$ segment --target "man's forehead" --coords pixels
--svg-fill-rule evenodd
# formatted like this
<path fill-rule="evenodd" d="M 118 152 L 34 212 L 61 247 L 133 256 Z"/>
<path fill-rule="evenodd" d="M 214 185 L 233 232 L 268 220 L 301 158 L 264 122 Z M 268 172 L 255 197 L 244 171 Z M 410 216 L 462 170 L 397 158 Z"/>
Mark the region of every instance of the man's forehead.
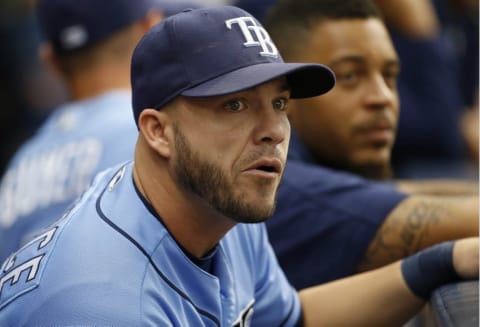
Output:
<path fill-rule="evenodd" d="M 400 65 L 399 59 L 395 56 L 389 57 L 385 57 L 380 60 L 376 62 L 373 58 L 369 57 L 368 55 L 351 53 L 352 54 L 347 54 L 337 57 L 327 63 L 333 69 L 342 65 L 345 64 L 366 65 L 365 66 L 374 64 L 375 63 L 379 64 L 383 67 L 399 67 Z"/>
<path fill-rule="evenodd" d="M 381 43 L 389 43 L 393 44 L 387 29 L 383 22 L 377 18 L 361 18 L 349 19 L 344 18 L 340 19 L 331 19 L 320 21 L 310 30 L 311 44 L 315 45 L 316 44 L 320 45 L 327 44 L 331 46 L 342 47 L 347 47 L 351 45 L 361 45 L 374 40 Z"/>
<path fill-rule="evenodd" d="M 350 62 L 359 63 L 366 62 L 370 60 L 378 60 L 390 64 L 398 64 L 398 56 L 386 28 L 381 20 L 377 18 L 371 18 L 367 19 L 350 19 L 326 20 L 319 23 L 312 33 L 312 38 L 310 44 L 310 48 L 306 48 L 306 58 L 310 58 L 315 61 L 324 63 L 330 66 L 342 62 Z"/>

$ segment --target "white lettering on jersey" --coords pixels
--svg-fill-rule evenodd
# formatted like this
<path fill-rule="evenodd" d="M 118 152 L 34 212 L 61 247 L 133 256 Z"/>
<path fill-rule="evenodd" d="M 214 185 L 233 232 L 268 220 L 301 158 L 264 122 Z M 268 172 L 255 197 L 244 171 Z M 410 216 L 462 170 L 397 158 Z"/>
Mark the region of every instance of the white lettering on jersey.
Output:
<path fill-rule="evenodd" d="M 251 319 L 254 311 L 253 306 L 255 301 L 252 299 L 248 304 L 244 310 L 243 309 L 236 321 L 234 322 L 232 327 L 247 327 L 251 326 Z"/>
<path fill-rule="evenodd" d="M 0 296 L 4 285 L 9 281 L 12 286 L 19 282 L 21 276 L 23 272 L 29 272 L 26 276 L 25 282 L 33 280 L 37 275 L 39 269 L 40 263 L 45 254 L 46 253 L 40 254 L 26 261 L 15 267 L 14 267 L 17 255 L 18 254 L 14 253 L 8 259 L 5 263 L 3 269 L 2 268 L 4 275 L 0 279 Z M 20 249 L 18 252 L 20 252 L 33 244 L 38 242 L 38 250 L 40 250 L 46 246 L 52 239 L 58 227 L 55 227 L 38 236 Z"/>
<path fill-rule="evenodd" d="M 24 245 L 22 247 L 19 251 L 30 246 L 35 243 L 39 241 L 38 250 L 40 250 L 46 246 L 52 239 L 55 232 L 57 228 L 56 227 L 44 233 L 39 235 Z M 3 269 L 4 273 L 11 269 L 12 266 L 14 265 L 16 256 L 13 253 L 7 260 Z"/>
<path fill-rule="evenodd" d="M 10 280 L 11 285 L 16 284 L 19 280 L 21 274 L 25 271 L 29 271 L 26 280 L 27 281 L 34 279 L 37 273 L 40 262 L 44 255 L 40 255 L 33 258 L 16 267 L 16 268 L 11 271 L 3 276 L 0 280 L 0 295 L 4 284 Z"/>
<path fill-rule="evenodd" d="M 70 142 L 65 145 L 23 160 L 15 167 L 6 172 L 0 188 L 0 209 L 0 224 L 6 227 L 12 225 L 19 216 L 28 215 L 34 211 L 78 196 L 85 190 L 92 180 L 101 156 L 102 150 L 102 144 L 94 139 L 86 139 L 78 142 Z"/>
<path fill-rule="evenodd" d="M 233 24 L 238 24 L 243 35 L 245 39 L 245 43 L 242 44 L 247 47 L 256 46 L 260 46 L 262 50 L 259 54 L 263 56 L 278 57 L 278 51 L 276 47 L 270 37 L 267 31 L 261 26 L 257 24 L 255 20 L 251 17 L 241 17 L 230 19 L 225 22 L 227 28 L 231 30 Z"/>
<path fill-rule="evenodd" d="M 117 172 L 108 185 L 108 190 L 111 191 L 112 191 L 117 184 L 122 180 L 126 170 L 126 166 L 123 166 L 120 171 Z"/>

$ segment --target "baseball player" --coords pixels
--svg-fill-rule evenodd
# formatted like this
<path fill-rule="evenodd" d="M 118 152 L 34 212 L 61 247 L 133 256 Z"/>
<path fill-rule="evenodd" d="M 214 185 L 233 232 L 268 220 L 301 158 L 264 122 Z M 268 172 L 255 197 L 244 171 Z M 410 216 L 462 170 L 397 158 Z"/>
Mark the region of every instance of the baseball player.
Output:
<path fill-rule="evenodd" d="M 393 2 L 380 0 L 374 0 L 387 24 L 396 51 L 401 59 L 401 72 L 395 80 L 403 110 L 396 125 L 395 146 L 388 151 L 388 159 L 383 159 L 388 165 L 367 163 L 364 158 L 351 158 L 346 155 L 353 150 L 340 143 L 326 145 L 328 152 L 323 148 L 322 164 L 339 167 L 370 177 L 390 176 L 393 163 L 396 178 L 411 179 L 407 185 L 409 190 L 447 193 L 458 192 L 477 192 L 478 173 L 478 135 L 473 134 L 473 143 L 468 140 L 471 136 L 461 128 L 464 117 L 471 117 L 474 124 L 479 118 L 467 108 L 479 107 L 474 98 L 478 91 L 478 29 L 468 13 L 478 11 L 478 1 L 418 1 L 402 0 Z M 309 41 L 303 37 L 299 38 L 297 32 L 301 35 L 311 34 L 305 19 L 301 25 L 305 29 L 293 31 L 294 27 L 285 34 L 271 35 L 287 62 L 303 56 L 316 60 L 324 56 L 312 56 L 314 52 L 304 48 L 304 43 Z M 258 19 L 265 22 L 266 28 L 270 30 L 266 21 L 270 9 L 281 1 L 275 0 L 236 0 L 233 4 L 250 12 Z M 344 125 L 333 125 L 332 118 L 325 114 L 322 126 L 316 129 L 337 137 L 345 137 Z M 347 110 L 337 122 L 349 123 L 353 118 Z M 469 145 L 473 145 L 473 162 L 467 152 L 464 137 Z M 460 78 L 466 73 L 472 72 L 476 78 Z M 304 10 L 294 9 L 298 17 L 304 16 Z M 439 179 L 430 185 L 424 182 L 429 179 Z M 318 49 L 326 44 L 313 43 Z M 338 3 L 333 1 L 329 8 L 334 8 Z M 455 58 L 457 53 L 462 53 L 462 59 Z M 422 183 L 410 183 L 421 178 Z M 359 165 L 359 159 L 363 159 L 363 165 Z M 461 22 L 461 26 L 451 27 Z M 448 22 L 453 18 L 456 23 Z M 459 69 L 463 66 L 469 69 Z"/>
<path fill-rule="evenodd" d="M 442 241 L 478 235 L 478 196 L 463 197 L 429 196 L 399 192 L 393 182 L 377 183 L 359 176 L 361 171 L 382 174 L 389 170 L 391 148 L 393 144 L 398 112 L 398 96 L 395 84 L 400 67 L 400 62 L 377 8 L 368 0 L 345 0 L 340 2 L 333 0 L 281 0 L 275 4 L 267 17 L 265 25 L 283 57 L 287 61 L 326 63 L 336 73 L 336 87 L 325 96 L 292 101 L 287 109 L 292 129 L 287 165 L 279 191 L 277 211 L 267 224 L 270 239 L 282 267 L 293 285 L 299 289 L 351 275 L 357 272 L 378 267 L 412 254 L 423 248 Z M 290 237 L 293 231 L 297 237 Z"/>
<path fill-rule="evenodd" d="M 332 62 L 342 82 L 329 97 L 318 98 L 295 103 L 298 110 L 290 110 L 290 117 L 302 143 L 305 143 L 317 162 L 325 166 L 352 172 L 366 178 L 378 180 L 390 180 L 394 176 L 391 162 L 393 146 L 398 132 L 400 102 L 404 105 L 401 90 L 398 84 L 405 66 L 412 66 L 411 62 L 398 55 L 395 47 L 382 19 L 380 10 L 375 5 L 374 1 L 343 2 L 341 6 L 333 6 L 331 1 L 297 2 L 287 0 L 274 3 L 265 24 L 272 37 L 278 44 L 279 50 L 287 61 L 309 60 L 315 62 Z M 463 180 L 447 179 L 426 179 L 405 181 L 396 179 L 394 184 L 403 191 L 436 195 L 447 195 L 474 194 L 478 193 L 478 184 Z M 319 33 L 315 33 L 317 28 L 325 30 L 325 34 L 329 31 L 327 23 L 338 24 L 341 18 L 337 16 L 351 20 L 358 18 L 376 18 L 380 20 L 381 30 L 375 31 L 377 44 L 366 44 L 351 42 L 350 38 L 355 41 L 366 37 L 360 34 L 353 24 L 337 25 L 343 27 L 339 36 L 332 34 L 331 39 L 342 37 L 347 43 L 319 42 Z M 416 7 L 417 2 L 399 1 L 392 5 L 380 0 L 383 9 L 401 7 L 405 5 Z M 336 51 L 348 51 L 353 54 L 359 54 L 362 61 L 352 65 L 346 65 L 356 61 Z M 292 8 L 298 13 L 297 17 L 310 16 L 315 22 L 307 26 L 303 19 L 290 15 Z M 365 51 L 378 46 L 382 51 L 382 55 L 377 57 Z M 372 79 L 377 73 L 382 79 L 382 83 L 373 84 Z M 322 110 L 332 107 L 339 108 L 331 114 L 331 110 Z M 420 2 L 419 7 L 425 5 L 428 9 L 428 3 Z M 301 30 L 302 40 L 295 31 Z M 301 110 L 304 108 L 315 108 L 316 110 Z"/>
<path fill-rule="evenodd" d="M 290 99 L 322 95 L 334 86 L 334 75 L 327 67 L 317 64 L 284 63 L 264 28 L 248 13 L 238 8 L 226 6 L 186 11 L 169 17 L 146 33 L 133 52 L 131 74 L 134 118 L 140 132 L 136 144 L 134 160 L 100 173 L 75 206 L 59 221 L 7 259 L 0 271 L 0 325 L 91 325 L 142 326 L 329 326 L 347 325 L 392 326 L 404 321 L 421 307 L 431 290 L 444 283 L 478 275 L 478 263 L 471 259 L 478 255 L 478 239 L 468 239 L 431 248 L 414 257 L 360 277 L 302 291 L 299 295 L 288 283 L 269 244 L 263 222 L 274 211 L 276 190 L 285 166 L 290 130 L 286 109 Z M 434 278 L 424 278 L 434 271 Z M 374 314 L 380 307 L 383 315 Z"/>
<path fill-rule="evenodd" d="M 0 189 L 0 262 L 38 231 L 58 219 L 67 206 L 85 190 L 97 172 L 112 165 L 132 158 L 137 129 L 131 118 L 130 66 L 130 58 L 136 44 L 143 34 L 163 17 L 156 0 L 113 0 L 109 1 L 41 0 L 38 5 L 37 12 L 45 42 L 41 47 L 42 56 L 48 64 L 65 82 L 71 96 L 71 101 L 57 108 L 29 141 L 16 153 L 2 179 Z"/>

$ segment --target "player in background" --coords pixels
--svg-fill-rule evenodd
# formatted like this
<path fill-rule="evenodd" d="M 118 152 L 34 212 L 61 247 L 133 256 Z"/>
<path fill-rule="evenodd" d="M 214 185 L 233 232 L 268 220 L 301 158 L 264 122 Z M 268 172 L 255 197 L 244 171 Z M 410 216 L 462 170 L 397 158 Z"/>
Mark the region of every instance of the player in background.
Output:
<path fill-rule="evenodd" d="M 478 3 L 467 4 L 460 1 L 429 1 L 401 0 L 393 2 L 381 0 L 374 0 L 384 18 L 385 23 L 391 34 L 394 46 L 400 59 L 402 68 L 396 79 L 396 90 L 401 100 L 402 114 L 395 119 L 395 148 L 390 143 L 378 149 L 391 148 L 386 154 L 365 156 L 358 153 L 365 150 L 366 145 L 358 140 L 352 140 L 352 132 L 346 133 L 355 118 L 351 116 L 358 108 L 344 109 L 343 115 L 323 115 L 321 133 L 327 140 L 317 142 L 316 159 L 323 165 L 353 172 L 367 178 L 384 179 L 392 178 L 392 162 L 395 163 L 395 185 L 403 192 L 438 195 L 478 194 L 478 167 L 474 167 L 478 160 L 478 109 L 477 92 L 470 91 L 478 89 L 478 83 L 467 77 L 460 81 L 460 76 L 465 75 L 458 68 L 468 62 L 468 58 L 478 58 L 478 38 L 473 35 L 459 33 L 461 29 L 443 26 L 450 23 L 443 21 L 439 24 L 437 14 L 441 18 L 443 12 L 447 12 L 461 21 L 461 16 L 475 16 L 465 13 L 469 10 L 478 11 Z M 236 0 L 236 5 L 252 13 L 263 22 L 268 12 L 277 1 L 273 0 Z M 298 51 L 298 46 L 304 46 L 287 31 L 289 37 L 284 39 L 280 32 L 277 37 L 283 40 L 290 40 L 282 45 L 287 55 L 298 56 L 303 50 Z M 464 150 L 461 138 L 458 119 L 461 112 L 466 112 L 462 117 L 461 131 L 470 149 L 473 166 L 460 159 Z M 464 53 L 467 58 L 459 65 L 452 52 Z M 465 101 L 472 110 L 461 110 L 461 93 L 465 93 Z M 472 46 L 477 39 L 476 52 L 473 46 L 466 49 L 465 40 Z M 439 30 L 448 28 L 457 32 L 451 33 Z M 450 39 L 458 39 L 460 46 Z M 297 15 L 302 15 L 301 10 L 296 10 Z M 415 180 L 408 178 L 408 171 Z M 466 9 L 469 5 L 474 7 Z M 425 169 L 421 169 L 423 163 Z"/>
<path fill-rule="evenodd" d="M 265 24 L 285 61 L 313 62 L 326 64 L 334 70 L 337 79 L 336 86 L 325 96 L 292 101 L 288 109 L 292 132 L 287 166 L 279 191 L 278 207 L 273 218 L 267 222 L 270 240 L 289 279 L 298 289 L 336 279 L 392 262 L 433 244 L 447 240 L 478 235 L 478 200 L 476 196 L 455 197 L 418 195 L 400 192 L 390 183 L 376 183 L 353 174 L 384 176 L 389 175 L 391 150 L 394 140 L 399 109 L 396 81 L 401 65 L 377 8 L 369 0 L 347 0 L 339 2 L 332 0 L 280 0 L 271 10 Z"/>
<path fill-rule="evenodd" d="M 409 51 L 408 60 L 420 60 L 424 56 L 428 62 L 428 52 L 435 48 L 444 47 L 447 43 L 439 37 L 432 41 L 428 38 L 433 33 L 437 33 L 439 28 L 434 7 L 439 2 L 424 1 L 400 0 L 393 4 L 388 1 L 374 0 L 386 21 L 387 27 L 397 29 L 402 32 L 396 34 L 394 41 L 398 41 L 398 36 L 413 36 L 413 40 L 405 41 L 415 45 L 422 45 L 422 51 L 413 52 L 402 45 L 402 54 Z M 340 147 L 336 150 L 330 149 L 317 155 L 318 160 L 324 165 L 330 166 L 336 169 L 351 171 L 364 177 L 383 180 L 392 177 L 392 144 L 388 155 L 388 159 L 384 156 L 369 162 L 351 158 L 353 151 L 358 151 L 359 144 L 345 138 L 345 135 L 340 135 L 341 128 L 331 128 L 323 129 L 324 134 L 328 133 L 329 138 L 334 139 Z M 447 162 L 438 162 L 432 169 L 429 179 L 425 169 L 423 178 L 409 179 L 395 179 L 395 186 L 402 192 L 438 195 L 445 195 L 478 194 L 478 182 L 470 177 L 475 174 L 464 165 L 465 170 L 461 174 L 459 168 L 463 166 L 452 162 L 453 171 L 445 173 L 443 179 L 438 168 Z M 467 110 L 462 118 L 462 130 L 474 163 L 478 162 L 478 127 L 478 94 L 466 97 L 475 99 L 469 105 L 471 110 Z M 236 0 L 234 4 L 252 13 L 257 19 L 264 21 L 268 12 L 275 4 L 276 0 L 263 0 L 259 1 L 243 0 Z M 432 92 L 436 89 L 427 87 L 416 93 L 408 90 L 400 93 L 408 103 L 402 106 L 409 105 L 415 102 L 432 103 L 441 98 L 431 100 Z M 324 126 L 338 125 L 345 118 L 340 115 L 324 115 Z M 423 74 L 431 69 L 422 67 L 422 78 L 415 80 L 426 85 L 433 75 Z M 451 72 L 445 72 L 457 65 L 449 63 L 443 70 L 436 70 L 443 76 L 452 76 Z M 434 151 L 446 146 L 450 148 L 458 137 L 454 137 L 448 144 L 436 144 Z M 288 52 L 295 51 L 290 44 L 298 45 L 297 40 L 292 39 L 292 43 L 283 45 Z M 433 62 L 438 62 L 440 57 L 449 57 L 436 54 Z M 405 86 L 408 82 L 399 77 L 398 82 Z M 456 3 L 451 5 L 457 5 L 466 10 L 463 6 L 468 7 L 465 3 Z M 475 58 L 475 51 L 470 51 L 467 56 Z M 468 83 L 466 89 L 470 90 L 473 83 Z M 406 167 L 415 165 L 403 161 Z M 451 123 L 455 124 L 458 119 L 451 118 Z M 405 63 L 402 63 L 402 72 L 406 70 Z M 460 179 L 451 178 L 455 175 L 464 177 Z M 453 113 L 449 113 L 442 118 L 444 120 Z M 461 92 L 456 90 L 451 90 L 452 94 Z M 415 74 L 406 74 L 415 79 Z M 408 115 L 410 120 L 416 115 Z M 397 117 L 395 127 L 399 124 Z M 449 10 L 447 6 L 442 11 Z M 422 146 L 426 145 L 423 139 Z M 451 105 L 451 100 L 446 101 Z M 416 128 L 420 125 L 417 121 Z M 456 125 L 452 130 L 457 130 Z M 474 3 L 469 5 L 476 7 Z M 429 135 L 424 138 L 433 137 Z"/>
<path fill-rule="evenodd" d="M 169 17 L 149 31 L 139 43 L 132 56 L 132 88 L 134 117 L 140 131 L 133 160 L 100 174 L 72 210 L 48 230 L 18 251 L 5 262 L 0 273 L 0 325 L 29 325 L 200 326 L 400 326 L 419 310 L 432 290 L 441 285 L 464 278 L 475 278 L 478 273 L 478 238 L 442 243 L 409 258 L 372 272 L 297 292 L 288 283 L 269 244 L 263 221 L 270 217 L 275 208 L 275 196 L 285 165 L 290 135 L 290 126 L 286 111 L 290 99 L 317 96 L 327 92 L 334 85 L 334 76 L 327 67 L 316 64 L 285 64 L 264 28 L 248 13 L 235 7 L 217 7 L 183 12 Z"/>
<path fill-rule="evenodd" d="M 106 1 L 84 0 L 40 0 L 36 12 L 45 42 L 41 46 L 41 56 L 46 63 L 66 85 L 69 92 L 70 101 L 54 110 L 32 138 L 21 147 L 11 161 L 1 181 L 0 192 L 0 262 L 38 231 L 58 219 L 70 203 L 86 189 L 95 174 L 105 168 L 133 157 L 134 144 L 138 131 L 131 119 L 130 64 L 131 55 L 137 42 L 149 28 L 162 19 L 163 15 L 161 4 L 155 0 L 112 0 Z"/>

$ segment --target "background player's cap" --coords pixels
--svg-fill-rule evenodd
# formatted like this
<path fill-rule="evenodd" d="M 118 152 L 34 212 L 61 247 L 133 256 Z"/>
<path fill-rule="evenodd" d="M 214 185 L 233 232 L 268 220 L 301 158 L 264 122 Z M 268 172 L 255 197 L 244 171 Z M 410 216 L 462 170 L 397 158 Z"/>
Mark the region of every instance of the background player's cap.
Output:
<path fill-rule="evenodd" d="M 186 9 L 194 9 L 206 7 L 206 5 L 202 5 L 198 0 L 161 0 L 161 8 L 165 16 L 170 16 L 174 14 L 178 13 Z"/>
<path fill-rule="evenodd" d="M 194 97 L 217 96 L 236 92 L 251 88 L 280 76 L 286 76 L 291 89 L 291 98 L 302 98 L 316 96 L 327 92 L 334 86 L 335 80 L 333 72 L 327 67 L 317 64 L 284 63 L 281 57 L 266 31 L 251 15 L 239 8 L 231 6 L 187 10 L 167 18 L 147 32 L 137 46 L 133 54 L 131 72 L 133 108 L 136 123 L 141 111 L 146 108 L 159 109 L 167 103 L 180 95 Z"/>
<path fill-rule="evenodd" d="M 182 1 L 175 6 L 165 0 L 39 0 L 37 7 L 37 15 L 43 38 L 51 42 L 56 53 L 66 53 L 87 47 L 96 43 L 140 19 L 147 14 L 148 10 L 155 8 L 168 14 L 172 14 L 174 10 L 180 10 Z"/>

